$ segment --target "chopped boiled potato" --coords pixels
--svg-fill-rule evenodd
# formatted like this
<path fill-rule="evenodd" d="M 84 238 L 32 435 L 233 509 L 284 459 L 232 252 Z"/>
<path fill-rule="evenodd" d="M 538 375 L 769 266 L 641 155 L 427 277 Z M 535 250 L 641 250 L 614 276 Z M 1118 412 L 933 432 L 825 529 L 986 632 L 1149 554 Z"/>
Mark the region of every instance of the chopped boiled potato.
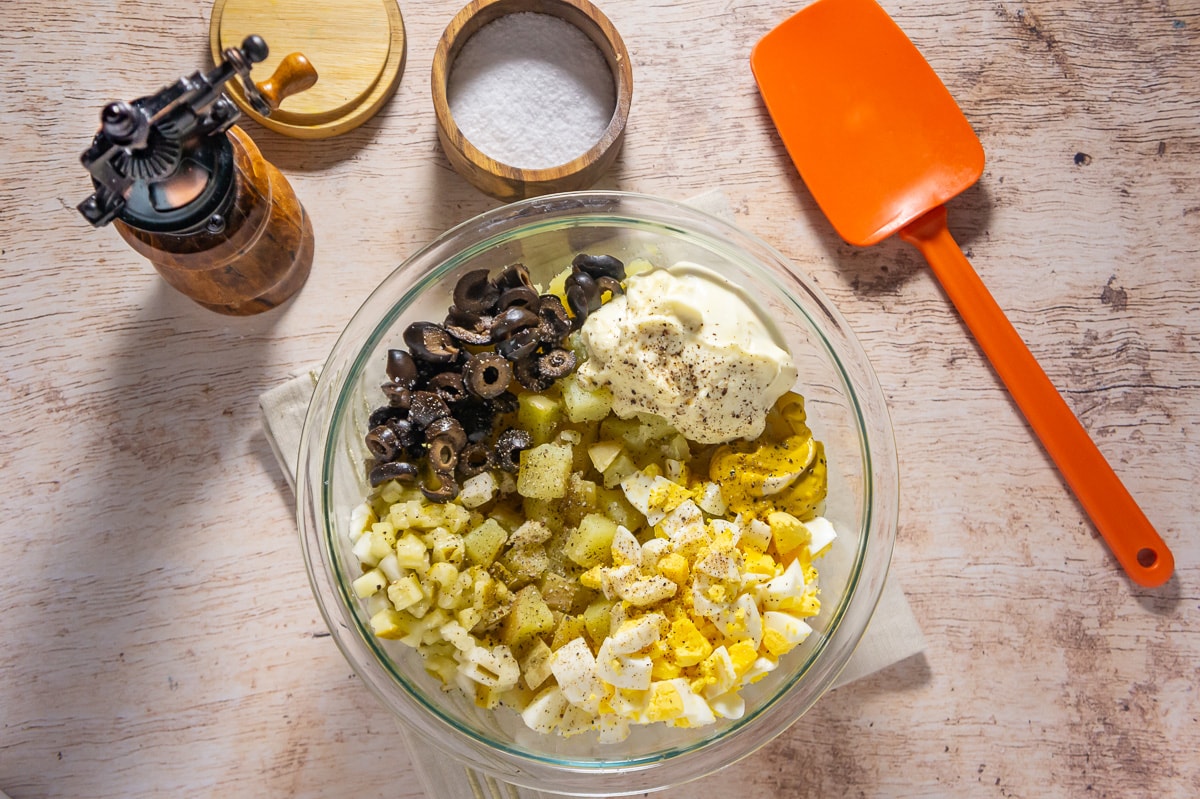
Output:
<path fill-rule="evenodd" d="M 471 562 L 484 566 L 489 566 L 494 561 L 507 540 L 508 532 L 494 519 L 488 519 L 469 532 L 463 539 L 465 554 Z"/>
<path fill-rule="evenodd" d="M 598 565 L 611 559 L 611 547 L 613 539 L 618 529 L 618 525 L 606 516 L 596 513 L 589 513 L 581 521 L 579 527 L 572 531 L 568 537 L 564 549 L 566 555 L 577 564 L 586 568 Z"/>
<path fill-rule="evenodd" d="M 612 398 L 611 390 L 605 386 L 593 388 L 584 388 L 573 374 L 560 382 L 563 402 L 567 418 L 572 422 L 597 422 L 606 418 L 611 410 Z"/>
<path fill-rule="evenodd" d="M 551 632 L 554 626 L 554 616 L 542 598 L 536 586 L 528 585 L 517 592 L 504 622 L 502 638 L 509 647 L 516 649 L 534 637 Z"/>
<path fill-rule="evenodd" d="M 517 484 L 517 491 L 524 497 L 535 499 L 557 499 L 565 496 L 572 469 L 572 446 L 564 444 L 552 444 L 546 443 L 521 452 Z"/>
<path fill-rule="evenodd" d="M 547 443 L 553 438 L 556 429 L 563 416 L 563 405 L 561 401 L 544 394 L 524 392 L 519 395 L 518 420 L 520 427 L 529 432 L 535 445 Z"/>

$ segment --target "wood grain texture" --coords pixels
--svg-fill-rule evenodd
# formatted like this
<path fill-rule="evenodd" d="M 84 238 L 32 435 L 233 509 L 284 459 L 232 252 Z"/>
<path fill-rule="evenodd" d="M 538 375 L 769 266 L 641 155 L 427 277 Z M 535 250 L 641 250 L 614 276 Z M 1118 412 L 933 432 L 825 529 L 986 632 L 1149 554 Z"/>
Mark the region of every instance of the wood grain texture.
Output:
<path fill-rule="evenodd" d="M 1200 278 L 1200 9 L 1188 2 L 885 0 L 884 5 L 937 69 L 984 143 L 988 163 L 980 183 L 950 205 L 950 226 L 993 294 L 1176 554 L 1177 574 L 1162 590 L 1138 589 L 1122 576 L 914 250 L 895 240 L 858 250 L 838 241 L 795 174 L 758 98 L 747 62 L 752 43 L 799 6 L 782 0 L 607 0 L 602 8 L 626 41 L 638 86 L 621 154 L 598 185 L 684 198 L 716 185 L 730 197 L 739 224 L 775 245 L 833 298 L 860 336 L 892 406 L 903 484 L 895 570 L 926 630 L 928 653 L 832 693 L 779 739 L 739 765 L 663 797 L 1192 797 L 1200 795 L 1200 568 L 1200 492 Z M 0 788 L 13 798 L 210 796 L 422 798 L 390 719 L 355 678 L 325 633 L 304 575 L 290 494 L 258 425 L 256 397 L 299 367 L 322 359 L 359 303 L 396 264 L 451 226 L 497 204 L 454 172 L 439 146 L 427 75 L 439 37 L 461 3 L 438 0 L 405 5 L 411 68 L 393 100 L 362 126 L 333 140 L 299 141 L 244 123 L 267 158 L 285 173 L 311 217 L 318 248 L 308 283 L 285 307 L 249 318 L 215 316 L 176 293 L 113 230 L 92 230 L 73 208 L 91 189 L 79 161 L 106 101 L 139 97 L 208 62 L 207 1 L 85 0 L 54 6 L 17 0 L 0 5 L 0 91 L 0 349 L 0 457 L 5 477 L 0 497 Z"/>

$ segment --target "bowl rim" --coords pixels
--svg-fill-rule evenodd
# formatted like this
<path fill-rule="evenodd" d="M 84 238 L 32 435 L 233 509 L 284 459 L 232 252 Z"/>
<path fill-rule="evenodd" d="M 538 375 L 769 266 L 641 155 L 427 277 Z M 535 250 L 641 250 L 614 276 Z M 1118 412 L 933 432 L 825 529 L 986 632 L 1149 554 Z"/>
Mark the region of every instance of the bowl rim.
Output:
<path fill-rule="evenodd" d="M 406 259 L 368 296 L 339 336 L 322 371 L 304 424 L 297 477 L 297 515 L 310 585 L 334 641 L 362 681 L 406 725 L 441 748 L 439 734 L 454 732 L 479 766 L 507 780 L 537 788 L 559 790 L 574 785 L 586 791 L 598 777 L 620 776 L 622 791 L 631 793 L 686 782 L 748 755 L 786 729 L 829 689 L 857 646 L 880 597 L 890 563 L 898 516 L 898 471 L 894 435 L 881 387 L 860 343 L 832 302 L 781 253 L 749 232 L 693 206 L 644 194 L 616 191 L 587 191 L 544 196 L 492 209 L 456 225 Z M 401 308 L 452 266 L 435 255 L 463 235 L 477 239 L 475 248 L 459 248 L 456 253 L 480 250 L 540 219 L 606 213 L 614 220 L 625 203 L 637 208 L 627 222 L 663 225 L 662 219 L 645 219 L 647 205 L 670 219 L 707 227 L 702 234 L 733 246 L 757 277 L 766 279 L 804 315 L 821 338 L 848 392 L 862 452 L 864 480 L 861 540 L 844 596 L 808 660 L 762 704 L 726 730 L 697 743 L 661 749 L 639 758 L 582 761 L 542 755 L 515 746 L 506 746 L 457 722 L 396 680 L 382 681 L 372 666 L 392 672 L 353 611 L 346 581 L 338 579 L 325 516 L 329 486 L 326 474 L 331 454 L 334 415 L 323 413 L 331 401 L 343 403 L 354 379 L 377 344 L 377 339 L 346 341 L 356 320 L 386 300 L 379 299 L 399 274 L 433 256 L 432 265 L 399 297 L 391 297 L 390 310 Z M 825 329 L 791 295 L 800 288 L 842 336 L 835 350 Z M 837 632 L 852 620 L 851 638 L 842 638 L 834 660 L 822 661 Z M 792 690 L 802 680 L 818 686 L 803 702 L 787 701 Z M 348 377 L 329 368 L 347 351 L 354 351 Z M 875 484 L 876 465 L 896 476 L 890 487 Z M 866 575 L 867 545 L 872 544 L 873 570 Z M 391 322 L 377 316 L 373 336 Z M 719 751 L 726 757 L 713 766 L 711 753 Z M 361 660 L 364 646 L 372 655 L 369 664 Z M 870 419 L 862 410 L 866 399 L 871 400 Z M 762 253 L 775 261 L 769 266 L 759 261 Z M 322 518 L 313 518 L 314 500 Z M 321 466 L 313 482 L 312 464 Z M 322 529 L 324 542 L 313 540 Z M 402 712 L 417 709 L 415 718 Z M 747 243 L 761 252 L 746 251 Z"/>

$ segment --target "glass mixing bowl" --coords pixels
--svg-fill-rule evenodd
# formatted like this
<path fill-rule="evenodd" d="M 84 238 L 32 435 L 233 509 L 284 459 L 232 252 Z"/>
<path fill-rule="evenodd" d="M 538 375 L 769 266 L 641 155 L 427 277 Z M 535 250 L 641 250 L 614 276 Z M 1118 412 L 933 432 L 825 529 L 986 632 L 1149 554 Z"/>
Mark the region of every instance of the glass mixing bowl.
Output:
<path fill-rule="evenodd" d="M 307 416 L 298 466 L 298 515 L 306 562 L 315 595 L 332 636 L 360 678 L 397 717 L 408 738 L 433 747 L 443 761 L 467 764 L 489 779 L 534 789 L 581 796 L 629 795 L 676 785 L 723 768 L 765 744 L 804 714 L 832 684 L 864 634 L 879 599 L 889 565 L 897 524 L 898 480 L 895 444 L 884 397 L 859 343 L 829 299 L 770 246 L 723 221 L 683 204 L 616 191 L 550 195 L 497 208 L 454 228 L 404 262 L 369 297 L 340 336 L 321 373 Z M 447 691 L 425 671 L 416 650 L 371 635 L 367 613 L 348 585 L 360 571 L 347 533 L 352 509 L 366 497 L 364 436 L 368 412 L 380 403 L 387 349 L 403 345 L 400 334 L 411 321 L 443 319 L 456 279 L 467 271 L 523 262 L 543 286 L 580 251 L 612 254 L 626 262 L 642 257 L 661 267 L 688 260 L 718 271 L 758 301 L 785 336 L 800 373 L 795 389 L 805 397 L 809 424 L 828 454 L 829 491 L 824 514 L 839 533 L 830 553 L 819 561 L 822 610 L 810 623 L 815 631 L 766 677 L 742 690 L 747 710 L 741 718 L 689 729 L 653 725 L 636 728 L 622 743 L 599 744 L 593 733 L 564 738 L 533 733 L 512 710 L 483 710 L 456 690 Z"/>

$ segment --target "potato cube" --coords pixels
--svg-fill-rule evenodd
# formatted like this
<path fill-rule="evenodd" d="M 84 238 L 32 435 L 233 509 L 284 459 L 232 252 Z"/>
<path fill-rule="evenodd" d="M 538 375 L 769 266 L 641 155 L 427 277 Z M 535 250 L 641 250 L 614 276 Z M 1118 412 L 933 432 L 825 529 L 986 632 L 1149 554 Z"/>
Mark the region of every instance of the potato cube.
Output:
<path fill-rule="evenodd" d="M 567 418 L 573 423 L 590 422 L 598 422 L 608 416 L 612 406 L 613 398 L 611 390 L 606 386 L 601 386 L 591 389 L 582 386 L 575 375 L 571 375 L 560 381 L 562 399 Z"/>
<path fill-rule="evenodd" d="M 551 640 L 550 649 L 555 650 L 575 639 L 587 634 L 587 628 L 583 615 L 565 615 L 556 627 Z"/>
<path fill-rule="evenodd" d="M 542 598 L 536 586 L 529 585 L 517 591 L 510 610 L 505 619 L 501 635 L 504 643 L 512 649 L 517 649 L 533 638 L 550 632 L 555 624 L 553 614 Z"/>
<path fill-rule="evenodd" d="M 548 570 L 541 578 L 538 585 L 543 598 L 551 609 L 564 613 L 570 613 L 583 590 L 577 580 L 569 579 L 553 572 Z"/>
<path fill-rule="evenodd" d="M 536 499 L 557 499 L 565 497 L 572 467 L 572 446 L 565 444 L 543 444 L 521 452 L 517 484 L 518 492 L 524 497 Z"/>
<path fill-rule="evenodd" d="M 470 561 L 485 567 L 490 566 L 497 556 L 507 539 L 509 533 L 493 518 L 489 518 L 480 525 L 469 532 L 463 540 L 465 554 Z"/>
<path fill-rule="evenodd" d="M 582 615 L 585 628 L 594 648 L 598 648 L 608 637 L 612 620 L 611 609 L 614 603 L 608 600 L 601 599 L 594 602 L 587 607 Z"/>
<path fill-rule="evenodd" d="M 407 633 L 407 626 L 405 617 L 394 609 L 383 609 L 370 618 L 370 625 L 374 634 L 378 637 L 390 639 L 398 639 L 404 637 Z"/>
<path fill-rule="evenodd" d="M 368 571 L 356 579 L 352 583 L 352 587 L 357 597 L 364 598 L 371 596 L 384 588 L 387 584 L 387 580 L 384 574 L 377 568 Z"/>
<path fill-rule="evenodd" d="M 638 471 L 637 465 L 623 450 L 614 458 L 603 472 L 603 482 L 605 488 L 613 488 L 617 486 L 628 476 Z"/>
<path fill-rule="evenodd" d="M 390 584 L 387 589 L 387 596 L 396 610 L 405 610 L 425 598 L 425 593 L 415 575 L 410 574 Z"/>
<path fill-rule="evenodd" d="M 609 440 L 600 440 L 588 447 L 587 451 L 592 464 L 597 471 L 603 473 L 613 462 L 622 451 L 621 443 Z"/>
<path fill-rule="evenodd" d="M 565 546 L 565 554 L 577 564 L 585 568 L 589 568 L 606 563 L 611 559 L 612 542 L 617 530 L 617 524 L 606 516 L 596 513 L 589 513 L 582 519 L 579 526 L 569 534 Z"/>
<path fill-rule="evenodd" d="M 551 676 L 552 649 L 540 638 L 535 640 L 521 661 L 520 665 L 523 680 L 527 688 L 534 691 Z"/>
<path fill-rule="evenodd" d="M 563 404 L 558 399 L 542 394 L 524 392 L 519 395 L 518 421 L 521 427 L 529 432 L 536 446 L 550 441 L 563 417 Z"/>

